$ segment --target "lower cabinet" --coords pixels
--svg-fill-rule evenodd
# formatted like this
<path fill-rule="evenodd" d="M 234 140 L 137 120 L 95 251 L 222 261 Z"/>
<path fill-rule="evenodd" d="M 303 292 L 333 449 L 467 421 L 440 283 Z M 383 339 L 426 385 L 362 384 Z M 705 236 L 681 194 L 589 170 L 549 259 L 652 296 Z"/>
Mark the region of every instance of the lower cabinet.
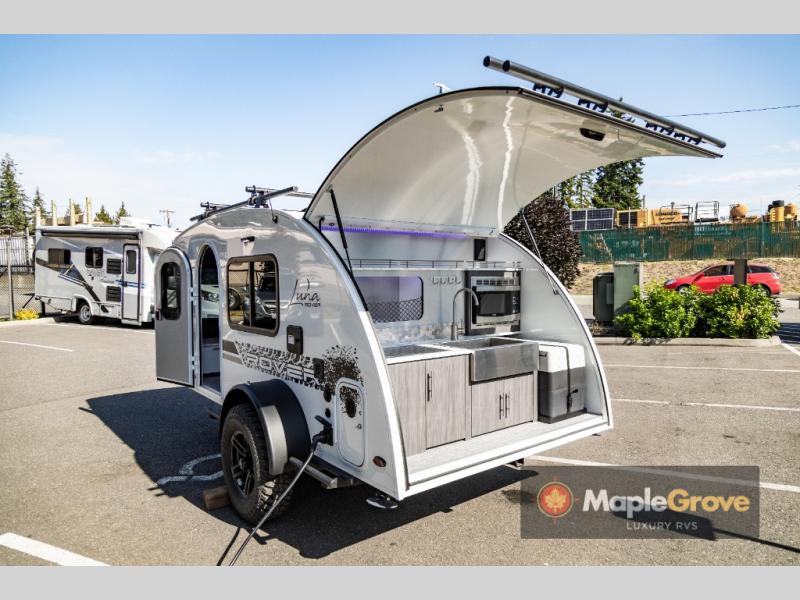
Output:
<path fill-rule="evenodd" d="M 466 421 L 468 356 L 452 357 L 394 364 L 388 367 L 400 420 L 406 455 L 413 455 L 432 447 L 466 438 Z"/>
<path fill-rule="evenodd" d="M 471 407 L 471 434 L 474 436 L 526 422 L 533 421 L 535 414 L 535 377 L 532 374 L 471 385 L 472 402 Z"/>

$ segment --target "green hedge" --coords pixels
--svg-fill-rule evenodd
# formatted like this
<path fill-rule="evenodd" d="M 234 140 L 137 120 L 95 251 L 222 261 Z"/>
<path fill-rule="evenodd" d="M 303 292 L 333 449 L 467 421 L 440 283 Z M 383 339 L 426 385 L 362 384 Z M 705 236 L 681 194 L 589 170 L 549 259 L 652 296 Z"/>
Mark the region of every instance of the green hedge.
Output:
<path fill-rule="evenodd" d="M 622 334 L 635 339 L 652 338 L 706 337 L 723 338 L 765 338 L 774 334 L 779 328 L 778 316 L 779 310 L 777 300 L 767 295 L 761 287 L 740 285 L 736 286 L 721 286 L 714 294 L 703 294 L 694 286 L 680 292 L 666 289 L 656 283 L 647 288 L 647 295 L 642 295 L 638 287 L 634 287 L 635 297 L 629 302 L 630 311 L 617 317 L 614 322 Z"/>

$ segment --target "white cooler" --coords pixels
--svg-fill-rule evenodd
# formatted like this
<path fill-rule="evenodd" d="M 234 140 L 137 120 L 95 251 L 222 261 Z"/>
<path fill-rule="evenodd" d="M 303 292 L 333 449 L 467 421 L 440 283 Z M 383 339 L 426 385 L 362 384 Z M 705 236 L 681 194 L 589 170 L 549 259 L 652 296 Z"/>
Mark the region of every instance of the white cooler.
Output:
<path fill-rule="evenodd" d="M 538 420 L 551 423 L 585 413 L 585 356 L 583 347 L 579 345 L 539 341 L 538 398 Z"/>

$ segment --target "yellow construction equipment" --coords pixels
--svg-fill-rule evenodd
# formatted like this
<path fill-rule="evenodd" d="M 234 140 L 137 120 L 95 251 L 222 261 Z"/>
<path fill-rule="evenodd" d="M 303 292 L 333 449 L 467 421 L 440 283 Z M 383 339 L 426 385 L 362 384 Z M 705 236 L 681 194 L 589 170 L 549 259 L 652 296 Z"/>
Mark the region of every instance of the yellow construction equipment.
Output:
<path fill-rule="evenodd" d="M 616 227 L 627 228 L 655 227 L 659 226 L 689 224 L 690 218 L 690 212 L 689 207 L 683 207 L 672 205 L 651 209 L 640 209 L 618 210 L 616 213 Z"/>

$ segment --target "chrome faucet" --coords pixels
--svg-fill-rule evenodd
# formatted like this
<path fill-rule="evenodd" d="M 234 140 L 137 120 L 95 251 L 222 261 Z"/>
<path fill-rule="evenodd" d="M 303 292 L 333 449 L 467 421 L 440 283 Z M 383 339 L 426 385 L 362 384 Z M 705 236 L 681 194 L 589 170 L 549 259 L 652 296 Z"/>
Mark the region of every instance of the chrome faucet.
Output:
<path fill-rule="evenodd" d="M 472 295 L 473 299 L 474 305 L 479 305 L 479 300 L 477 294 L 471 289 L 467 287 L 463 287 L 456 291 L 453 298 L 453 318 L 451 326 L 451 340 L 458 340 L 458 328 L 456 322 L 456 300 L 460 292 L 468 292 Z M 465 311 L 465 320 L 466 318 L 466 309 Z"/>

